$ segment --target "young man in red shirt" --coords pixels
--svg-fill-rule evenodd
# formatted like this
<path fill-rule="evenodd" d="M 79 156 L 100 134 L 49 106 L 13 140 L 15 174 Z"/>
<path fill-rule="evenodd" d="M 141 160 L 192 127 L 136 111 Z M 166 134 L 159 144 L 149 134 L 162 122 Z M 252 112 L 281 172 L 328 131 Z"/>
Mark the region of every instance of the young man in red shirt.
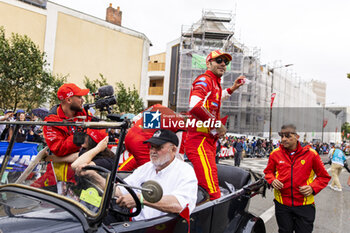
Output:
<path fill-rule="evenodd" d="M 63 85 L 58 89 L 57 96 L 61 103 L 55 106 L 50 110 L 49 114 L 44 120 L 48 122 L 57 122 L 68 121 L 72 122 L 79 121 L 91 121 L 92 116 L 85 112 L 83 105 L 84 101 L 83 97 L 89 93 L 89 89 L 82 89 L 72 83 L 68 83 Z M 81 147 L 73 143 L 73 137 L 77 127 L 65 126 L 44 126 L 43 129 L 44 138 L 51 152 L 58 157 L 63 157 L 79 151 Z M 51 186 L 56 184 L 56 177 L 58 181 L 63 181 L 74 182 L 74 172 L 69 163 L 49 163 L 47 169 L 46 175 L 41 176 L 33 185 L 38 187 L 47 186 Z M 55 177 L 52 172 L 55 168 Z"/>
<path fill-rule="evenodd" d="M 276 218 L 280 233 L 288 232 L 305 233 L 313 232 L 313 223 L 315 219 L 315 214 L 314 195 L 318 194 L 322 189 L 326 187 L 331 178 L 326 170 L 322 161 L 319 155 L 315 150 L 308 146 L 302 147 L 298 141 L 299 137 L 296 131 L 296 127 L 290 124 L 282 126 L 280 134 L 281 138 L 281 145 L 270 154 L 269 160 L 267 166 L 264 171 L 266 181 L 274 187 L 275 203 L 275 210 Z"/>

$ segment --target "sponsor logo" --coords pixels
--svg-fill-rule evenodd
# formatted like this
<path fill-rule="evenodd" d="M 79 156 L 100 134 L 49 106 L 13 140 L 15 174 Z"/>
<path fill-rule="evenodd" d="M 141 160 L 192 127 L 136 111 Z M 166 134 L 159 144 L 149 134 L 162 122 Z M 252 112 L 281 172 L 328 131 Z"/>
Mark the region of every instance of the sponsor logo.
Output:
<path fill-rule="evenodd" d="M 221 121 L 219 120 L 215 120 L 211 119 L 204 121 L 197 120 L 190 117 L 181 119 L 175 117 L 171 115 L 162 115 L 157 109 L 157 112 L 145 111 L 143 114 L 143 128 L 146 129 L 161 129 L 159 128 L 167 129 L 171 128 L 172 129 L 176 128 L 177 129 L 184 129 L 186 130 L 190 128 L 217 128 L 221 127 Z"/>
<path fill-rule="evenodd" d="M 161 127 L 161 114 L 158 109 L 156 112 L 149 111 L 145 111 L 143 114 L 143 128 L 146 129 L 160 129 Z"/>
<path fill-rule="evenodd" d="M 203 82 L 199 82 L 194 85 L 201 85 L 205 87 L 207 87 L 207 83 Z"/>
<path fill-rule="evenodd" d="M 301 164 L 304 165 L 305 164 L 305 160 L 301 160 Z"/>
<path fill-rule="evenodd" d="M 73 92 L 69 92 L 68 94 L 67 92 L 67 97 L 70 97 L 74 95 L 74 93 Z"/>
<path fill-rule="evenodd" d="M 160 131 L 156 131 L 153 136 L 154 137 L 159 137 L 161 135 L 161 131 L 159 130 Z"/>
<path fill-rule="evenodd" d="M 283 160 L 279 161 L 280 165 L 282 163 L 285 163 L 285 161 L 281 161 Z"/>

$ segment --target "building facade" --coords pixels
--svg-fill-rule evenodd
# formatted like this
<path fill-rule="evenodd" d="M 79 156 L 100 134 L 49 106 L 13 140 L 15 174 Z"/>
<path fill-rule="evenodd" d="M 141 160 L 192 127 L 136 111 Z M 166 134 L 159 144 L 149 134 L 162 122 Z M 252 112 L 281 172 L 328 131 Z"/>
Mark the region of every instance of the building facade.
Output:
<path fill-rule="evenodd" d="M 107 16 L 109 11 L 112 16 L 118 15 L 119 19 L 110 18 L 109 22 L 57 4 L 49 1 L 42 7 L 26 3 L 32 1 L 0 0 L 0 26 L 3 26 L 8 37 L 13 33 L 29 36 L 46 54 L 49 65 L 49 69 L 55 74 L 69 75 L 68 81 L 73 82 L 82 87 L 85 76 L 91 79 L 96 79 L 102 74 L 112 86 L 117 82 L 122 81 L 126 87 L 134 87 L 142 93 L 147 91 L 147 80 L 149 47 L 151 43 L 149 39 L 142 33 L 121 26 L 121 12 L 119 8 L 115 9 L 110 5 L 106 10 Z"/>
<path fill-rule="evenodd" d="M 245 75 L 249 83 L 238 90 L 227 100 L 222 103 L 221 116 L 228 115 L 227 127 L 229 132 L 238 134 L 251 135 L 269 138 L 270 134 L 270 120 L 271 118 L 271 139 L 279 139 L 278 132 L 283 124 L 292 123 L 296 125 L 301 136 L 301 140 L 311 141 L 315 139 L 327 141 L 339 141 L 341 121 L 337 116 L 319 104 L 320 93 L 314 92 L 314 82 L 305 82 L 280 63 L 262 65 L 260 61 L 260 50 L 256 48 L 249 48 L 235 39 L 232 27 L 234 18 L 233 12 L 204 10 L 201 19 L 196 23 L 190 26 L 183 26 L 181 36 L 177 39 L 168 43 L 166 53 L 163 88 L 162 104 L 167 106 L 178 112 L 188 111 L 189 97 L 191 84 L 197 76 L 206 71 L 205 58 L 210 51 L 220 49 L 232 55 L 233 59 L 221 81 L 223 88 L 230 87 L 239 75 Z M 271 96 L 273 92 L 275 96 L 271 109 Z M 323 123 L 326 119 L 327 123 L 323 128 Z M 273 115 L 270 119 L 270 110 Z M 325 85 L 321 89 L 325 89 Z"/>

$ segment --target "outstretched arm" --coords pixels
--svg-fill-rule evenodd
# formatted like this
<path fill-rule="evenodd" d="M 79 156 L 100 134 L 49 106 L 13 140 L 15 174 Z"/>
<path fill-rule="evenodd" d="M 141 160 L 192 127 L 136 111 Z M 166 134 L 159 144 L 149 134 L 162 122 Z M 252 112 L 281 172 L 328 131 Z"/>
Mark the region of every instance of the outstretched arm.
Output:
<path fill-rule="evenodd" d="M 101 152 L 107 148 L 108 141 L 108 137 L 105 137 L 104 139 L 97 144 L 97 146 L 86 152 L 77 158 L 71 165 L 71 167 L 74 169 L 72 170 L 76 170 L 79 165 L 84 164 L 89 164 L 97 154 Z"/>
<path fill-rule="evenodd" d="M 226 89 L 222 91 L 222 95 L 221 99 L 222 101 L 226 99 L 236 90 L 241 86 L 245 84 L 244 83 L 245 76 L 242 75 L 240 76 L 236 79 L 234 83 L 231 87 Z"/>
<path fill-rule="evenodd" d="M 78 158 L 78 154 L 80 153 L 77 152 L 63 157 L 61 157 L 54 155 L 48 155 L 45 159 L 45 161 L 50 162 L 55 162 L 59 163 L 63 162 L 68 163 L 72 163 Z"/>

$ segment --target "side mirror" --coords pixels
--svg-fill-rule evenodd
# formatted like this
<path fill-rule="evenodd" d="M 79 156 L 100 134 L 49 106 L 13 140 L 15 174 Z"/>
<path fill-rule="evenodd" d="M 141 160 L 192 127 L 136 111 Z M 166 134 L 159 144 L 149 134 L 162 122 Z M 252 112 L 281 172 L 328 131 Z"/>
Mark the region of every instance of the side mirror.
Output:
<path fill-rule="evenodd" d="M 142 184 L 142 194 L 145 200 L 151 203 L 155 203 L 161 200 L 162 196 L 163 196 L 163 192 L 162 188 L 158 182 L 151 180 L 148 181 Z"/>

